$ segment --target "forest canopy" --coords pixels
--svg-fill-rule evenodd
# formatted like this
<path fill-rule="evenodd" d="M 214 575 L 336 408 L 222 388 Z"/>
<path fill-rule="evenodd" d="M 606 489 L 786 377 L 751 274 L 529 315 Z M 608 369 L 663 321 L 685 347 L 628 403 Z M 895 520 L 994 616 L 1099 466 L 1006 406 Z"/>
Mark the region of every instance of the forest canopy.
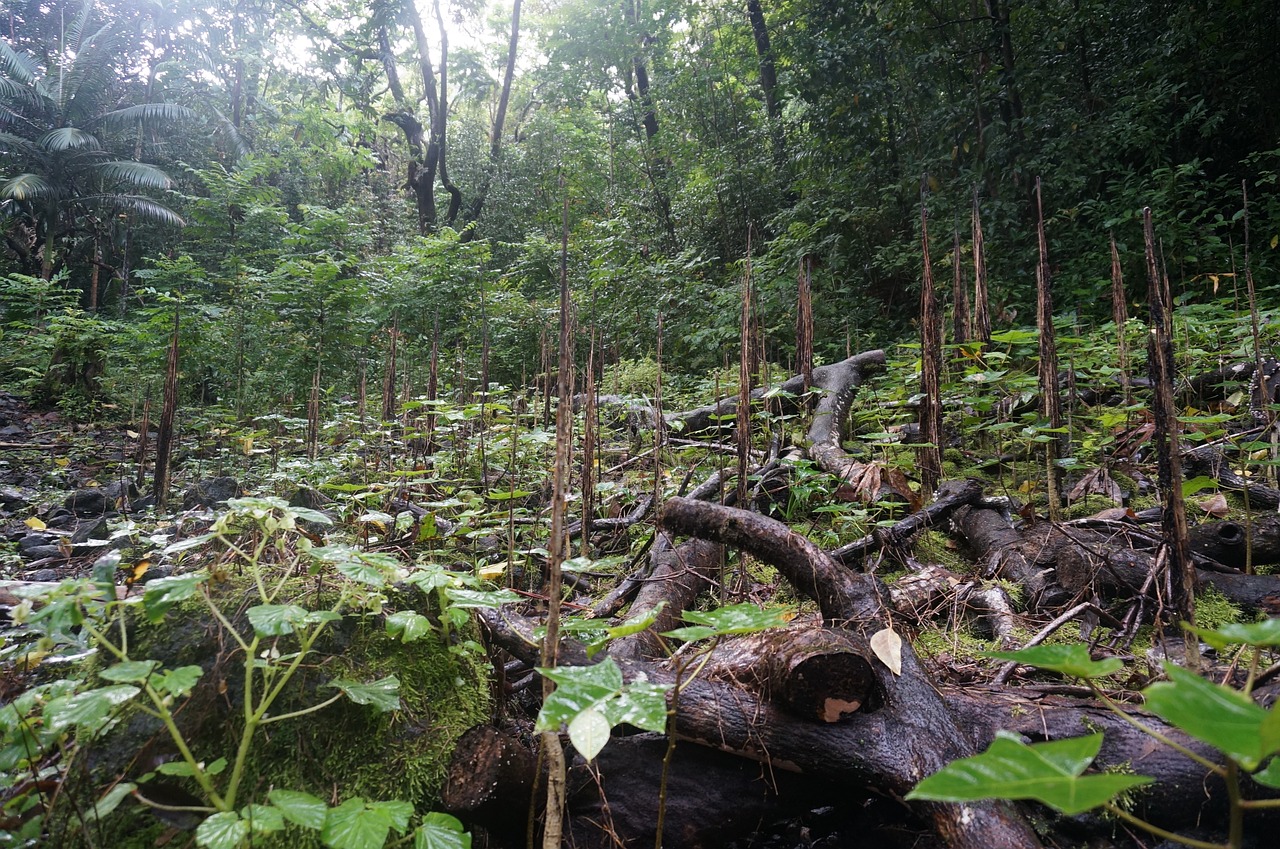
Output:
<path fill-rule="evenodd" d="M 1212 297 L 1233 284 L 1246 256 L 1265 287 L 1280 257 L 1280 123 L 1270 100 L 1280 87 L 1280 23 L 1266 2 L 823 2 L 471 2 L 7 2 L 0 52 L 0 200 L 2 307 L 12 341 L 0 356 L 3 379 L 31 389 L 41 382 L 52 346 L 100 347 L 101 375 L 80 393 L 159 391 L 164 325 L 177 299 L 186 313 L 185 392 L 247 412 L 300 397 L 318 363 L 326 397 L 342 397 L 384 367 L 392 327 L 413 360 L 436 339 L 479 380 L 483 347 L 487 379 L 510 385 L 545 369 L 540 339 L 550 327 L 562 229 L 579 325 L 593 328 L 603 363 L 654 357 L 661 313 L 666 361 L 693 375 L 733 359 L 737 335 L 737 281 L 750 265 L 765 356 L 783 365 L 796 362 L 795 280 L 802 265 L 812 277 L 816 355 L 826 362 L 897 337 L 914 321 L 920 283 L 919 206 L 928 200 L 937 273 L 972 272 L 971 210 L 981 211 L 992 309 L 998 325 L 1026 324 L 1035 292 L 1034 180 L 1042 179 L 1049 254 L 1058 303 L 1084 320 L 1103 317 L 1113 234 L 1127 279 L 1142 279 L 1140 209 L 1153 208 L 1163 258 L 1180 298 Z"/>

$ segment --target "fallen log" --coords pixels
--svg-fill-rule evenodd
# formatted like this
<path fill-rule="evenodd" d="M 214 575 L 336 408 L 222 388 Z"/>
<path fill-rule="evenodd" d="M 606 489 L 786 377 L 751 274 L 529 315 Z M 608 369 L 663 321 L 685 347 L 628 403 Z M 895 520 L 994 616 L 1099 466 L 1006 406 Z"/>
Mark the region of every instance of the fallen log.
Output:
<path fill-rule="evenodd" d="M 797 717 L 820 722 L 837 722 L 859 711 L 872 712 L 883 705 L 884 695 L 865 649 L 846 632 L 839 629 L 818 627 L 794 627 L 767 631 L 727 641 L 714 650 L 703 672 L 708 679 L 725 681 L 754 692 L 763 699 L 774 702 Z"/>
<path fill-rule="evenodd" d="M 900 676 L 877 664 L 873 668 L 886 697 L 883 709 L 856 713 L 845 723 L 816 725 L 787 722 L 783 710 L 768 703 L 760 704 L 761 715 L 741 714 L 728 707 L 710 683 L 683 690 L 680 699 L 679 733 L 749 756 L 809 764 L 822 771 L 821 761 L 841 761 L 849 776 L 888 792 L 904 794 L 920 779 L 958 758 L 975 753 L 974 743 L 949 713 L 909 643 L 903 641 Z M 778 569 L 799 591 L 817 600 L 826 625 L 846 628 L 855 639 L 868 641 L 872 633 L 889 627 L 886 589 L 876 578 L 844 570 L 813 543 L 774 520 L 740 510 L 675 498 L 665 504 L 660 524 L 670 530 L 742 548 Z M 963 805 L 932 803 L 924 806 L 943 840 L 952 847 L 1039 846 L 1037 837 L 1013 806 L 998 801 Z M 837 755 L 813 728 L 843 729 L 850 735 Z"/>
<path fill-rule="evenodd" d="M 961 481 L 945 481 L 940 485 L 937 496 L 931 504 L 901 520 L 889 528 L 877 528 L 867 535 L 830 552 L 832 559 L 841 564 L 853 566 L 862 558 L 874 550 L 896 550 L 904 546 L 911 536 L 921 530 L 936 526 L 951 516 L 954 511 L 981 498 L 983 491 L 981 481 L 972 479 Z"/>
<path fill-rule="evenodd" d="M 849 358 L 839 363 L 814 369 L 813 385 L 824 392 L 818 403 L 807 435 L 809 457 L 823 470 L 842 479 L 851 479 L 858 464 L 840 446 L 840 430 L 842 422 L 847 418 L 853 399 L 865 376 L 881 369 L 886 361 L 883 350 L 873 350 Z"/>

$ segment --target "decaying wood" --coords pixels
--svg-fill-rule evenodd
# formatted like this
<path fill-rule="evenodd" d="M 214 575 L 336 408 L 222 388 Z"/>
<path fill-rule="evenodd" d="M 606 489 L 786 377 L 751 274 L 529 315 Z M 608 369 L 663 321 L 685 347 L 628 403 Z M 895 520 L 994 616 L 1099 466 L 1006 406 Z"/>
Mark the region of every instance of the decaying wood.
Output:
<path fill-rule="evenodd" d="M 1215 478 L 1220 485 L 1229 490 L 1246 494 L 1251 508 L 1280 508 L 1280 490 L 1248 481 L 1233 470 L 1221 447 L 1213 443 L 1184 452 L 1183 459 L 1188 470 L 1197 474 L 1202 474 Z"/>
<path fill-rule="evenodd" d="M 924 508 L 909 515 L 889 528 L 876 528 L 870 534 L 830 552 L 832 559 L 844 565 L 855 565 L 859 559 L 876 550 L 894 551 L 904 545 L 909 538 L 920 530 L 935 526 L 945 520 L 959 507 L 977 500 L 982 497 L 983 492 L 981 482 L 970 479 L 963 481 L 946 481 L 941 484 L 935 500 Z"/>
<path fill-rule="evenodd" d="M 795 716 L 821 722 L 837 722 L 860 710 L 872 711 L 882 706 L 883 694 L 865 648 L 847 632 L 839 629 L 816 627 L 799 627 L 771 630 L 727 641 L 714 651 L 704 671 L 706 677 L 730 682 L 746 688 L 781 706 Z"/>
<path fill-rule="evenodd" d="M 1210 558 L 1227 567 L 1243 570 L 1247 562 L 1251 562 L 1254 566 L 1280 563 L 1280 515 L 1260 515 L 1252 520 L 1247 528 L 1243 522 L 1231 521 L 1209 522 L 1191 528 L 1188 541 L 1191 549 L 1194 553 Z"/>
<path fill-rule="evenodd" d="M 879 349 L 862 353 L 835 364 L 814 369 L 813 385 L 824 392 L 815 409 L 811 425 L 807 434 L 809 457 L 823 470 L 842 479 L 851 478 L 855 464 L 841 446 L 839 435 L 842 422 L 847 418 L 853 399 L 865 376 L 881 369 L 885 362 L 885 353 Z"/>
<path fill-rule="evenodd" d="M 903 641 L 900 676 L 877 664 L 873 667 L 885 694 L 885 707 L 872 713 L 856 712 L 847 723 L 812 727 L 847 729 L 853 738 L 842 743 L 845 750 L 836 756 L 815 739 L 809 727 L 786 721 L 784 711 L 766 703 L 760 706 L 761 715 L 736 715 L 717 699 L 712 684 L 705 699 L 690 688 L 681 693 L 679 727 L 682 735 L 710 735 L 705 742 L 748 755 L 794 762 L 844 758 L 850 773 L 889 792 L 905 793 L 922 777 L 976 751 L 972 740 L 950 714 L 908 642 Z M 845 628 L 860 640 L 889 625 L 885 589 L 875 577 L 853 573 L 839 566 L 815 545 L 774 520 L 740 510 L 674 498 L 665 504 L 661 524 L 670 530 L 741 548 L 778 569 L 799 591 L 817 600 L 826 624 Z M 938 833 L 953 847 L 1038 846 L 1039 840 L 1010 804 L 986 802 L 969 805 L 926 804 Z M 790 727 L 790 733 L 777 731 L 779 723 Z"/>
<path fill-rule="evenodd" d="M 1024 586 L 1033 607 L 1052 607 L 1065 600 L 1065 594 L 1054 579 L 1051 569 L 1052 561 L 1039 558 L 1042 552 L 1036 551 L 1013 525 L 1001 504 L 983 503 L 962 506 L 953 513 L 953 524 L 957 531 L 966 541 L 979 568 L 979 574 L 985 578 L 1004 578 Z"/>
<path fill-rule="evenodd" d="M 721 546 L 696 539 L 674 547 L 660 537 L 651 554 L 651 568 L 647 578 L 642 583 L 630 608 L 630 616 L 636 617 L 650 612 L 661 604 L 664 608 L 659 612 L 653 627 L 614 642 L 610 650 L 615 656 L 641 658 L 661 656 L 663 652 L 661 633 L 680 626 L 680 613 L 691 607 L 700 593 L 707 588 L 712 577 L 718 573 L 722 559 Z"/>

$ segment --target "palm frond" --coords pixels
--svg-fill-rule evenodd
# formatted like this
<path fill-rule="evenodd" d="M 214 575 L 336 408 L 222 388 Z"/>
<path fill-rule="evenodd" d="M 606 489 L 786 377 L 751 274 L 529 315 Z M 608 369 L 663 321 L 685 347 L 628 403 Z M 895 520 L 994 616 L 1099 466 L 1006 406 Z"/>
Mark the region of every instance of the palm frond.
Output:
<path fill-rule="evenodd" d="M 8 109 L 16 111 L 39 111 L 43 106 L 42 100 L 36 90 L 31 86 L 14 80 L 7 76 L 0 76 L 0 102 L 3 102 Z"/>
<path fill-rule="evenodd" d="M 23 201 L 41 198 L 47 198 L 55 194 L 53 186 L 38 175 L 30 173 L 22 173 L 10 179 L 0 186 L 0 197 Z"/>
<path fill-rule="evenodd" d="M 197 117 L 197 113 L 187 107 L 168 103 L 145 103 L 116 110 L 104 114 L 89 122 L 90 125 L 97 124 L 112 128 L 123 127 L 132 127 L 136 122 L 140 121 L 146 124 L 158 121 L 169 121 L 190 120 Z"/>
<path fill-rule="evenodd" d="M 97 164 L 93 170 L 106 179 L 140 188 L 167 189 L 173 182 L 163 170 L 149 164 L 128 160 L 114 160 Z"/>
<path fill-rule="evenodd" d="M 84 203 L 95 203 L 105 206 L 113 206 L 123 211 L 133 212 L 143 219 L 156 223 L 180 227 L 185 226 L 185 221 L 176 213 L 164 205 L 148 197 L 136 195 L 105 194 L 81 197 L 79 200 Z"/>
<path fill-rule="evenodd" d="M 65 39 L 64 48 L 79 52 L 81 39 L 85 29 L 88 24 L 93 7 L 93 0 L 85 0 L 80 12 L 66 29 L 64 35 Z"/>
<path fill-rule="evenodd" d="M 0 147 L 12 153 L 34 157 L 38 156 L 43 152 L 40 147 L 27 138 L 11 133 L 0 131 Z"/>
<path fill-rule="evenodd" d="M 251 150 L 250 145 L 231 121 L 219 110 L 215 107 L 210 107 L 216 119 L 219 132 L 224 135 L 237 159 L 244 158 Z"/>
<path fill-rule="evenodd" d="M 42 148 L 49 151 L 86 150 L 101 150 L 101 144 L 95 136 L 75 127 L 61 127 L 45 133 L 37 140 L 37 144 Z"/>
<path fill-rule="evenodd" d="M 11 81 L 20 85 L 34 88 L 38 80 L 38 67 L 33 58 L 27 55 L 15 51 L 6 40 L 0 39 L 0 72 Z"/>

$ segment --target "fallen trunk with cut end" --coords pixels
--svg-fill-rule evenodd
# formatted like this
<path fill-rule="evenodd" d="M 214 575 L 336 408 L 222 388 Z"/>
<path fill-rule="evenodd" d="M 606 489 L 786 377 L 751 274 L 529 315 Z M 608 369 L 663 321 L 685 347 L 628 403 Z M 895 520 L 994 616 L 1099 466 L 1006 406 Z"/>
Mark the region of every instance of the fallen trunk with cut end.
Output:
<path fill-rule="evenodd" d="M 714 651 L 704 671 L 708 678 L 736 684 L 776 703 L 795 716 L 817 722 L 837 722 L 858 711 L 873 711 L 883 705 L 883 693 L 875 674 L 865 646 L 844 630 L 818 627 L 794 627 L 767 631 L 727 641 Z"/>

